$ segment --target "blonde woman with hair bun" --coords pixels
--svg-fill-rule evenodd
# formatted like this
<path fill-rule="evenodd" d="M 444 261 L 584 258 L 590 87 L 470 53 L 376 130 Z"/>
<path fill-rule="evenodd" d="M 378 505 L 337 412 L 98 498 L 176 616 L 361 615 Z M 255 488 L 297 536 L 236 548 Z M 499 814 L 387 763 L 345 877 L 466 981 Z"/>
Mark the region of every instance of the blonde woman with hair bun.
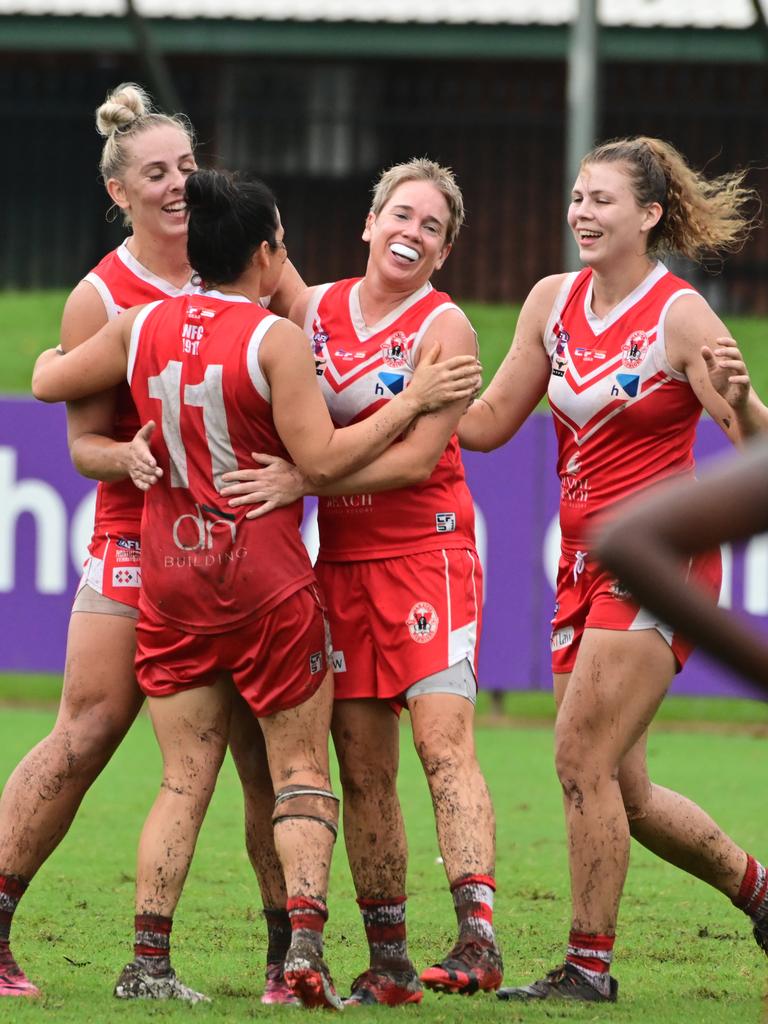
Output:
<path fill-rule="evenodd" d="M 628 865 L 630 838 L 721 891 L 752 919 L 757 944 L 768 951 L 768 900 L 765 870 L 689 799 L 650 782 L 646 762 L 647 729 L 664 695 L 691 652 L 691 644 L 637 604 L 632 595 L 599 565 L 591 552 L 594 530 L 626 496 L 668 478 L 694 475 L 693 442 L 701 410 L 706 410 L 735 445 L 768 428 L 768 411 L 751 388 L 742 357 L 723 323 L 694 288 L 668 271 L 658 256 L 675 253 L 694 259 L 739 248 L 753 226 L 754 192 L 745 187 L 742 171 L 709 179 L 692 169 L 674 146 L 653 137 L 618 139 L 598 146 L 581 161 L 567 216 L 584 269 L 539 280 L 524 303 L 510 351 L 482 398 L 464 415 L 458 431 L 463 447 L 487 451 L 507 442 L 547 393 L 557 436 L 562 545 L 551 637 L 552 665 L 556 703 L 555 762 L 564 797 L 571 882 L 572 913 L 565 962 L 532 984 L 499 989 L 498 998 L 513 1000 L 568 999 L 593 1002 L 616 1001 L 619 983 L 610 975 L 619 905 Z M 720 551 L 695 554 L 688 575 L 715 602 L 720 589 Z"/>
<path fill-rule="evenodd" d="M 10 925 L 16 908 L 29 883 L 66 834 L 84 796 L 126 734 L 144 700 L 134 674 L 135 632 L 141 575 L 139 532 L 144 492 L 158 476 L 148 445 L 153 425 L 141 428 L 126 383 L 112 391 L 68 405 L 68 437 L 72 461 L 81 474 L 98 481 L 94 531 L 69 625 L 64 683 L 59 713 L 52 731 L 21 761 L 6 783 L 0 806 L 0 996 L 37 996 L 39 991 L 14 960 L 9 944 Z M 76 285 L 66 302 L 61 325 L 61 348 L 68 352 L 129 307 L 194 291 L 187 255 L 187 218 L 183 192 L 187 178 L 196 168 L 193 133 L 187 118 L 155 111 L 148 93 L 132 82 L 115 87 L 95 113 L 97 129 L 104 138 L 100 167 L 106 191 L 132 232 Z M 261 731 L 243 701 L 239 701 L 232 716 L 230 743 L 244 788 L 246 811 L 246 845 L 258 876 L 267 919 L 269 942 L 265 1002 L 296 1002 L 282 978 L 282 958 L 290 940 L 282 874 L 272 839 L 271 818 L 274 801 Z M 285 314 L 304 282 L 288 262 L 270 304 L 272 311 Z M 176 979 L 172 996 L 189 1000 L 197 995 Z"/>

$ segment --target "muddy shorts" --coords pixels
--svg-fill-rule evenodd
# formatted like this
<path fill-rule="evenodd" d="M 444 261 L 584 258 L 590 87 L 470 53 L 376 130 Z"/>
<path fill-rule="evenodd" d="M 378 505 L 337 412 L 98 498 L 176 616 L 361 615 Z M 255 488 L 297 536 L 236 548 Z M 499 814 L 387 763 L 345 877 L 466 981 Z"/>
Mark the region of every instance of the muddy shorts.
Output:
<path fill-rule="evenodd" d="M 679 671 L 693 650 L 692 644 L 666 626 L 638 604 L 624 587 L 585 553 L 580 551 L 572 554 L 562 553 L 558 567 L 555 613 L 552 620 L 551 651 L 553 673 L 570 673 L 573 669 L 585 628 L 630 631 L 656 629 L 673 651 Z M 722 571 L 720 549 L 696 555 L 691 561 L 688 574 L 689 581 L 717 599 L 720 589 Z"/>
<path fill-rule="evenodd" d="M 256 716 L 262 717 L 300 705 L 310 698 L 321 685 L 327 670 L 327 623 L 317 586 L 311 585 L 302 588 L 262 616 L 231 631 L 215 634 L 186 633 L 154 616 L 143 606 L 137 627 L 136 673 L 140 688 L 149 697 L 169 696 L 196 687 L 212 685 L 224 674 L 229 674 Z"/>

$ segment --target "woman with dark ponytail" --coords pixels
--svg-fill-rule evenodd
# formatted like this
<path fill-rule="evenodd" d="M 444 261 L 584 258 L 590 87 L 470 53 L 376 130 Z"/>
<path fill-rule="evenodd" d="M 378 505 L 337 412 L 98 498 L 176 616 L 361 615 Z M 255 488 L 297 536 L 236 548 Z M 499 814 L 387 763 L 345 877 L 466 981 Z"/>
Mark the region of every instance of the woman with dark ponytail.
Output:
<path fill-rule="evenodd" d="M 172 920 L 227 744 L 232 679 L 257 718 L 264 734 L 275 796 L 273 816 L 275 843 L 285 878 L 292 935 L 284 966 L 285 982 L 305 1006 L 341 1007 L 322 954 L 329 864 L 337 827 L 338 800 L 330 789 L 327 748 L 333 685 L 327 662 L 325 611 L 299 531 L 300 502 L 255 519 L 229 509 L 221 497 L 222 475 L 248 463 L 253 449 L 293 459 L 318 486 L 360 468 L 381 453 L 420 414 L 471 395 L 477 372 L 474 357 L 456 357 L 434 366 L 438 351 L 431 352 L 407 389 L 370 419 L 335 430 L 318 386 L 312 354 L 299 327 L 264 310 L 258 299 L 276 288 L 287 256 L 282 225 L 271 191 L 261 182 L 236 180 L 221 172 L 199 171 L 188 176 L 184 198 L 189 212 L 188 249 L 190 264 L 203 281 L 203 291 L 131 309 L 67 355 L 51 350 L 39 357 L 32 382 L 35 396 L 47 401 L 74 400 L 115 385 L 126 375 L 141 423 L 158 423 L 152 442 L 160 479 L 146 494 L 142 524 L 142 591 L 137 628 L 136 670 L 163 756 L 163 784 L 141 834 L 137 877 L 135 958 L 122 971 L 114 993 L 121 998 L 181 998 L 194 1003 L 207 997 L 178 983 L 170 963 L 169 943 Z"/>
<path fill-rule="evenodd" d="M 511 350 L 482 398 L 464 415 L 459 432 L 464 447 L 487 451 L 506 443 L 547 392 L 559 445 L 562 547 L 551 639 L 555 697 L 558 706 L 555 760 L 564 795 L 572 896 L 571 929 L 564 964 L 532 984 L 499 990 L 499 998 L 526 1000 L 562 998 L 592 1001 L 615 1001 L 619 985 L 610 973 L 620 898 L 628 865 L 630 838 L 720 890 L 751 917 L 759 946 L 768 950 L 768 893 L 765 870 L 689 799 L 650 782 L 646 764 L 647 729 L 672 680 L 690 654 L 690 645 L 649 613 L 597 563 L 590 552 L 594 527 L 625 497 L 666 477 L 693 475 L 692 445 L 701 411 L 705 409 L 734 444 L 768 428 L 768 412 L 752 390 L 736 343 L 700 294 L 668 271 L 658 257 L 674 253 L 694 259 L 739 248 L 754 223 L 748 211 L 755 197 L 740 172 L 709 180 L 694 171 L 671 145 L 652 137 L 608 141 L 583 158 L 567 215 L 585 268 L 577 273 L 555 275 L 537 282 L 522 308 Z M 694 555 L 688 578 L 717 600 L 721 576 L 719 550 Z"/>

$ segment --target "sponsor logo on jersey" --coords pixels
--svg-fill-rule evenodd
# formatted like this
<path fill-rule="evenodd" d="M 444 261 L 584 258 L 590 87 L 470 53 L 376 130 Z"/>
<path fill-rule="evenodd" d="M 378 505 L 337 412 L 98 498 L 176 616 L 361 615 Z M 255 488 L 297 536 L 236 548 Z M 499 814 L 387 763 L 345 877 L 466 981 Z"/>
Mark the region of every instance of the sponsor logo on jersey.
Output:
<path fill-rule="evenodd" d="M 570 341 L 570 335 L 564 328 L 562 324 L 558 320 L 553 329 L 553 334 L 557 341 L 556 351 L 558 355 L 562 356 L 564 353 L 564 346 Z"/>
<path fill-rule="evenodd" d="M 328 496 L 321 498 L 321 502 L 324 508 L 356 511 L 369 511 L 373 505 L 373 494 L 356 494 L 350 495 Z"/>
<path fill-rule="evenodd" d="M 567 364 L 567 358 L 560 359 L 556 354 L 552 360 L 552 376 L 559 377 L 564 377 Z"/>
<path fill-rule="evenodd" d="M 195 512 L 183 514 L 177 518 L 172 527 L 172 534 L 175 545 L 183 551 L 204 551 L 213 549 L 215 539 L 224 540 L 227 546 L 236 542 L 236 534 L 235 515 L 221 511 L 211 506 L 194 503 Z"/>
<path fill-rule="evenodd" d="M 564 472 L 569 475 L 576 476 L 581 472 L 580 453 L 576 453 L 569 458 Z"/>
<path fill-rule="evenodd" d="M 399 369 L 406 367 L 409 338 L 401 331 L 396 331 L 383 342 L 380 347 L 384 363 L 390 368 Z"/>
<path fill-rule="evenodd" d="M 311 341 L 315 363 L 316 375 L 322 376 L 326 366 L 325 347 L 329 340 L 329 335 L 322 327 L 318 319 L 313 322 L 313 333 Z"/>
<path fill-rule="evenodd" d="M 112 568 L 112 585 L 115 587 L 141 587 L 141 569 L 137 566 L 129 567 L 125 566 L 120 568 Z"/>
<path fill-rule="evenodd" d="M 121 537 L 116 540 L 116 547 L 135 552 L 140 552 L 141 547 L 139 539 L 125 538 Z"/>
<path fill-rule="evenodd" d="M 567 626 L 552 633 L 550 643 L 551 651 L 554 652 L 568 646 L 572 643 L 574 636 L 574 628 L 571 626 Z"/>
<path fill-rule="evenodd" d="M 331 651 L 331 663 L 334 673 L 346 672 L 346 665 L 344 651 Z"/>
<path fill-rule="evenodd" d="M 406 621 L 411 637 L 414 641 L 420 644 L 425 644 L 430 642 L 436 634 L 439 626 L 439 619 L 436 611 L 430 603 L 421 601 L 415 604 L 410 611 Z"/>
<path fill-rule="evenodd" d="M 199 307 L 189 306 L 187 310 L 186 319 L 191 320 L 210 319 L 214 318 L 216 314 L 214 310 Z"/>
<path fill-rule="evenodd" d="M 590 485 L 588 478 L 580 478 L 575 475 L 570 475 L 566 473 L 561 478 L 561 503 L 571 506 L 584 505 L 589 501 Z"/>
<path fill-rule="evenodd" d="M 312 675 L 316 674 L 323 670 L 324 666 L 323 651 L 319 651 L 310 655 L 309 661 L 310 673 Z"/>
<path fill-rule="evenodd" d="M 378 378 L 390 393 L 396 395 L 400 394 L 404 387 L 405 379 L 402 374 L 387 373 L 382 371 L 378 373 Z M 383 394 L 383 391 L 378 384 L 375 389 L 376 394 Z"/>
<path fill-rule="evenodd" d="M 649 344 L 649 340 L 647 334 L 643 331 L 635 331 L 627 338 L 622 347 L 622 364 L 625 368 L 632 369 L 636 369 L 644 359 L 648 350 Z"/>
<path fill-rule="evenodd" d="M 640 388 L 640 377 L 635 374 L 616 374 L 616 380 L 622 389 L 629 397 L 634 398 L 638 395 Z"/>
<path fill-rule="evenodd" d="M 344 349 L 337 349 L 334 353 L 334 357 L 344 361 L 361 360 L 366 358 L 366 352 L 350 352 Z"/>
<path fill-rule="evenodd" d="M 600 350 L 590 349 L 582 347 L 578 347 L 574 349 L 574 354 L 585 362 L 604 360 L 606 357 L 606 352 Z"/>
<path fill-rule="evenodd" d="M 441 513 L 436 513 L 435 519 L 436 525 L 436 532 L 440 533 L 455 532 L 456 528 L 456 514 L 453 512 L 445 512 Z"/>

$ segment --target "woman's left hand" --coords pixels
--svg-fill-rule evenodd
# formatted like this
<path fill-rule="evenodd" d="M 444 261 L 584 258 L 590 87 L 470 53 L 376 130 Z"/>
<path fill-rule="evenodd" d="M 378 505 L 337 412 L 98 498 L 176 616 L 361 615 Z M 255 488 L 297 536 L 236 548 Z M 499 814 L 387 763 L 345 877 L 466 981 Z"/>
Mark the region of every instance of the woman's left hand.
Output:
<path fill-rule="evenodd" d="M 710 382 L 714 388 L 735 411 L 745 410 L 750 394 L 750 379 L 746 364 L 735 340 L 729 337 L 718 337 L 714 349 L 704 345 L 701 350 L 707 370 Z"/>
<path fill-rule="evenodd" d="M 296 466 L 277 456 L 257 453 L 251 453 L 253 460 L 260 464 L 257 468 L 236 470 L 223 474 L 222 479 L 226 486 L 221 489 L 222 496 L 229 499 L 228 504 L 232 507 L 247 505 L 260 505 L 246 512 L 246 518 L 253 519 L 261 517 L 273 510 L 293 503 L 311 491 L 307 489 L 309 485 L 302 473 Z"/>
<path fill-rule="evenodd" d="M 434 412 L 460 399 L 470 402 L 482 389 L 482 366 L 473 355 L 456 355 L 438 363 L 440 345 L 436 344 L 420 360 L 409 385 L 409 394 L 418 401 L 422 413 Z"/>

